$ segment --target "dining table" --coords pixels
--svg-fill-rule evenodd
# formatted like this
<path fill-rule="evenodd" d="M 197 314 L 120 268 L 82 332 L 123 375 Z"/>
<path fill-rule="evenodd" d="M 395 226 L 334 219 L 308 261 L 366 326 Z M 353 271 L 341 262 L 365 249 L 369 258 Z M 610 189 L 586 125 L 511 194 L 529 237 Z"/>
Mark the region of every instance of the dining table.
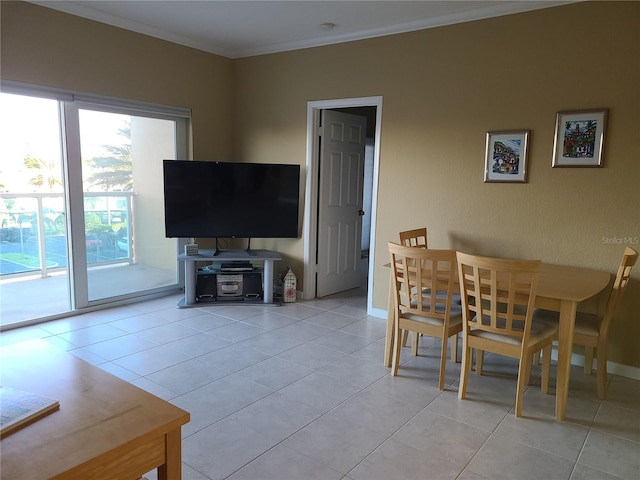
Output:
<path fill-rule="evenodd" d="M 575 320 L 578 304 L 598 294 L 607 287 L 611 279 L 611 273 L 599 270 L 573 266 L 542 263 L 540 268 L 535 307 L 559 312 L 559 330 L 558 335 L 555 416 L 556 420 L 564 420 L 566 416 Z M 393 274 L 391 271 L 389 290 L 389 302 L 386 331 L 384 357 L 384 365 L 390 368 L 392 355 L 395 310 L 394 303 Z"/>

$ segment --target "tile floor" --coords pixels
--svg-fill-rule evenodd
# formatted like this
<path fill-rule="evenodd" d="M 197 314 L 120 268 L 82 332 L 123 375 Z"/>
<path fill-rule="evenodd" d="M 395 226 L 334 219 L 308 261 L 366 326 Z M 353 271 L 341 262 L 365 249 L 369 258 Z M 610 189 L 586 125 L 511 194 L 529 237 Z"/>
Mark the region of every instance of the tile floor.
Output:
<path fill-rule="evenodd" d="M 513 417 L 516 369 L 514 361 L 487 354 L 483 377 L 471 375 L 467 400 L 457 400 L 459 364 L 448 363 L 446 390 L 437 390 L 439 343 L 423 337 L 418 358 L 404 350 L 400 376 L 393 378 L 382 364 L 385 320 L 366 316 L 366 294 L 359 289 L 326 298 L 274 307 L 217 305 L 203 308 L 176 309 L 176 296 L 100 311 L 1 333 L 0 344 L 41 337 L 81 358 L 191 412 L 191 421 L 183 430 L 183 478 L 190 480 L 223 479 L 325 480 L 480 479 L 640 479 L 640 381 L 612 376 L 606 402 L 597 400 L 594 376 L 585 376 L 579 367 L 573 367 L 567 421 L 558 423 L 553 417 L 554 397 L 542 395 L 535 378 L 526 392 L 522 419 Z M 146 476 L 155 480 L 155 471 Z"/>

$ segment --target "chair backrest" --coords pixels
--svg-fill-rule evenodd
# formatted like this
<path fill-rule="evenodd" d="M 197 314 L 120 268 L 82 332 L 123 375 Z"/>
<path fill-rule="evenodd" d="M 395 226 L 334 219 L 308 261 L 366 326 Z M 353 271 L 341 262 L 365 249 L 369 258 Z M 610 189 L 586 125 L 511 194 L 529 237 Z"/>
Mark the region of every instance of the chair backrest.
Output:
<path fill-rule="evenodd" d="M 480 329 L 493 333 L 515 337 L 522 339 L 523 344 L 527 342 L 530 332 L 541 260 L 517 260 L 478 256 L 457 252 L 458 275 L 460 283 L 460 291 L 463 303 L 464 329 Z"/>
<path fill-rule="evenodd" d="M 455 289 L 456 273 L 456 252 L 452 250 L 431 250 L 424 248 L 409 247 L 389 242 L 389 248 L 395 295 L 396 307 L 403 313 L 408 313 L 433 318 L 446 319 L 450 314 L 451 299 Z"/>
<path fill-rule="evenodd" d="M 417 247 L 428 248 L 427 239 L 427 229 L 425 228 L 416 229 L 399 232 L 400 244 L 405 246 L 412 247 Z"/>
<path fill-rule="evenodd" d="M 609 297 L 605 309 L 602 322 L 600 326 L 600 335 L 606 335 L 611 324 L 617 308 L 629 281 L 632 268 L 636 263 L 639 255 L 639 253 L 630 247 L 626 247 Z"/>

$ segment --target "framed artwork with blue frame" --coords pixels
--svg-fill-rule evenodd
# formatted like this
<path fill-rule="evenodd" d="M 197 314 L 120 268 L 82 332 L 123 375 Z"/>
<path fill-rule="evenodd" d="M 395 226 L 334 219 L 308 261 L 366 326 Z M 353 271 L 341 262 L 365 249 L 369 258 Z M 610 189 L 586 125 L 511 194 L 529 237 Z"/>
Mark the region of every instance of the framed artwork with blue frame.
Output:
<path fill-rule="evenodd" d="M 552 167 L 603 167 L 604 144 L 608 109 L 596 109 L 591 110 L 558 112 L 556 118 L 555 136 Z"/>
<path fill-rule="evenodd" d="M 529 130 L 516 130 L 512 131 L 495 131 L 487 132 L 486 139 L 484 182 L 521 183 L 527 183 L 527 170 L 529 135 Z"/>

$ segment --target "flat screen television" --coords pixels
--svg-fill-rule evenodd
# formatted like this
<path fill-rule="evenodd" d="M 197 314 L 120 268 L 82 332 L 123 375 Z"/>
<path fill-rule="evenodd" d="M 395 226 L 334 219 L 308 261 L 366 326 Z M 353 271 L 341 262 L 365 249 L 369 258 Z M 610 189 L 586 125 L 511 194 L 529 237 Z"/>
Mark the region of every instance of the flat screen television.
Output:
<path fill-rule="evenodd" d="M 165 232 L 167 237 L 193 238 L 298 238 L 298 218 L 300 165 L 170 160 L 163 160 L 164 190 Z"/>

